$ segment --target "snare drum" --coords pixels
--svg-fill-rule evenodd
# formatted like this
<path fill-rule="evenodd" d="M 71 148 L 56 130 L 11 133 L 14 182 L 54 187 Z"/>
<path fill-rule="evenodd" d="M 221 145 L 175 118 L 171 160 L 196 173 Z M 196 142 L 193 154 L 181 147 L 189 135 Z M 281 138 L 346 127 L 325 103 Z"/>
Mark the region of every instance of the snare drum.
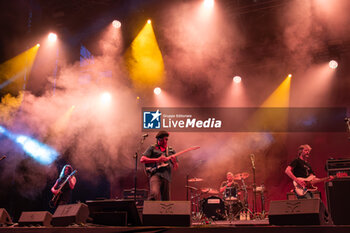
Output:
<path fill-rule="evenodd" d="M 225 207 L 224 203 L 221 198 L 215 196 L 211 196 L 202 200 L 202 204 L 201 205 L 203 214 L 208 218 L 210 218 L 216 220 L 223 220 L 225 217 Z"/>
<path fill-rule="evenodd" d="M 237 197 L 237 188 L 235 187 L 226 187 L 224 194 L 224 199 L 225 201 L 230 200 L 235 200 L 239 199 Z"/>

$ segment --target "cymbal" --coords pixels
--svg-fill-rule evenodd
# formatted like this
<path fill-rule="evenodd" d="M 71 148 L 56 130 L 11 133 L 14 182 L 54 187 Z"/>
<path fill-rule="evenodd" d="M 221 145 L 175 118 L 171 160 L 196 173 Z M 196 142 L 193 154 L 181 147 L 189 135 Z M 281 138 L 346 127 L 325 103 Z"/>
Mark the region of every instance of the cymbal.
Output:
<path fill-rule="evenodd" d="M 199 182 L 204 180 L 201 178 L 192 178 L 187 180 L 189 181 L 187 182 Z"/>
<path fill-rule="evenodd" d="M 199 190 L 197 188 L 190 186 L 185 186 L 187 188 L 195 191 Z"/>
<path fill-rule="evenodd" d="M 203 188 L 200 190 L 204 193 L 211 194 L 215 194 L 213 195 L 218 194 L 219 194 L 219 191 L 215 189 L 209 188 Z"/>
<path fill-rule="evenodd" d="M 234 180 L 238 180 L 245 179 L 249 177 L 249 173 L 245 172 L 241 173 L 238 173 L 234 175 Z"/>

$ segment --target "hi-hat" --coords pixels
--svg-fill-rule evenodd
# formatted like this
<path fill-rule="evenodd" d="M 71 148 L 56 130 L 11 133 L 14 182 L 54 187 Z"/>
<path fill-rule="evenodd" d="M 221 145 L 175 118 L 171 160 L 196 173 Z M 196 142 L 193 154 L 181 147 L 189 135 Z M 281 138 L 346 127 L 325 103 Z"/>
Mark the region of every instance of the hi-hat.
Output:
<path fill-rule="evenodd" d="M 187 188 L 191 190 L 197 191 L 198 189 L 194 187 L 190 186 L 184 186 Z"/>
<path fill-rule="evenodd" d="M 192 178 L 187 180 L 189 181 L 187 182 L 199 182 L 204 180 L 201 178 Z"/>
<path fill-rule="evenodd" d="M 235 179 L 233 180 L 238 180 L 245 179 L 249 177 L 249 174 L 246 172 L 242 172 L 244 173 L 239 173 L 235 174 L 233 178 Z"/>

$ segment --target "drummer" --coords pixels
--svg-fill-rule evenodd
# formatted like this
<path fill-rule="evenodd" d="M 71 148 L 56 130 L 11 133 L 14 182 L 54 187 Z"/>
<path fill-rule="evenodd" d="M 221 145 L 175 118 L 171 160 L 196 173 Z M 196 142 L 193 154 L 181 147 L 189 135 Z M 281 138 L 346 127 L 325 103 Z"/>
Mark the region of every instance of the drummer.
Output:
<path fill-rule="evenodd" d="M 225 198 L 229 195 L 232 195 L 236 196 L 237 194 L 236 192 L 238 191 L 239 187 L 238 183 L 234 181 L 234 176 L 232 172 L 227 172 L 226 176 L 227 180 L 222 182 L 220 188 L 220 193 L 223 193 Z M 228 195 L 227 189 L 234 190 L 234 193 L 230 191 Z"/>

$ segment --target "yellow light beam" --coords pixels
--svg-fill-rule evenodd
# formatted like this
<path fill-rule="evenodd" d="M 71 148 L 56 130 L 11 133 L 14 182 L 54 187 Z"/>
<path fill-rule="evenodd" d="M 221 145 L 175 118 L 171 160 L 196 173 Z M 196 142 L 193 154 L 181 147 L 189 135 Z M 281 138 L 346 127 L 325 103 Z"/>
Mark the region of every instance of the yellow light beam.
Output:
<path fill-rule="evenodd" d="M 289 107 L 290 88 L 291 80 L 292 75 L 288 75 L 284 80 L 278 87 L 264 102 L 261 107 L 281 107 L 281 108 L 285 107 Z"/>
<path fill-rule="evenodd" d="M 275 131 L 280 132 L 288 130 L 288 113 L 289 113 L 288 109 L 289 105 L 290 93 L 291 75 L 288 75 L 284 80 L 275 90 L 263 103 L 259 109 L 255 113 L 252 117 L 246 124 L 248 129 L 252 130 L 257 129 L 261 130 L 268 129 L 271 131 Z"/>
<path fill-rule="evenodd" d="M 125 54 L 125 59 L 128 70 L 133 83 L 134 87 L 138 89 L 151 88 L 162 83 L 164 76 L 164 65 L 163 58 L 156 39 L 153 29 L 152 24 L 147 22 L 139 33 L 135 38 L 128 49 Z"/>
<path fill-rule="evenodd" d="M 25 81 L 25 76 L 27 80 L 28 78 L 38 50 L 40 46 L 36 45 L 24 52 L 9 60 L 5 62 L 0 65 L 0 89 L 4 89 L 6 86 L 7 92 L 16 93 L 16 94 L 23 89 L 23 85 Z"/>

